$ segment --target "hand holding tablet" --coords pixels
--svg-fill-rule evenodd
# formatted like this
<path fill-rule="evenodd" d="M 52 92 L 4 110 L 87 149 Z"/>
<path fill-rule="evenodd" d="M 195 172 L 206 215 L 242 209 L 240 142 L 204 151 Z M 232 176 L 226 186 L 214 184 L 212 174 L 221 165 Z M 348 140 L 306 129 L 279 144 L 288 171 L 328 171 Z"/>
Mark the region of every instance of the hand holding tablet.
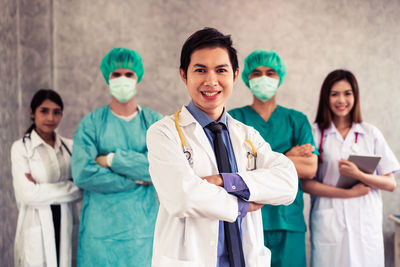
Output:
<path fill-rule="evenodd" d="M 350 155 L 348 159 L 349 161 L 354 163 L 361 171 L 370 174 L 372 174 L 375 170 L 381 158 L 382 157 L 376 156 L 368 156 L 354 155 Z M 345 189 L 350 188 L 359 182 L 359 180 L 341 175 L 336 185 L 336 187 L 345 188 Z"/>

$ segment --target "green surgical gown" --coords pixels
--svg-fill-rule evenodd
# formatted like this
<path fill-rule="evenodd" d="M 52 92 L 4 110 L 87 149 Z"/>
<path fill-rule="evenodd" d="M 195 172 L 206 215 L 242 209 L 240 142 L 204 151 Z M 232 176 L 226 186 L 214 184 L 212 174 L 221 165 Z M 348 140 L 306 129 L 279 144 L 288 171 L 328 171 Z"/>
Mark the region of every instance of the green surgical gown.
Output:
<path fill-rule="evenodd" d="M 151 125 L 162 117 L 159 113 L 144 107 L 140 108 L 136 117 L 127 122 L 113 114 L 108 106 L 103 106 L 86 115 L 80 123 L 74 135 L 74 142 L 72 156 L 72 174 L 75 184 L 84 191 L 78 242 L 78 266 L 84 267 L 91 266 L 151 266 L 152 249 L 154 228 L 158 209 L 158 202 L 155 189 L 152 185 L 139 185 L 135 180 L 151 182 L 148 167 L 146 139 L 146 132 Z M 98 155 L 106 155 L 115 152 L 111 168 L 101 167 L 94 161 Z"/>
<path fill-rule="evenodd" d="M 310 125 L 307 118 L 303 113 L 277 105 L 267 122 L 253 109 L 249 106 L 234 109 L 229 111 L 230 115 L 239 121 L 255 128 L 270 145 L 273 151 L 281 153 L 285 153 L 296 145 L 311 144 L 315 146 Z M 295 200 L 290 206 L 278 205 L 280 206 L 266 205 L 262 207 L 263 226 L 264 230 L 284 230 L 306 232 L 306 227 L 303 214 L 303 191 L 301 185 L 301 181 L 299 180 L 298 192 Z M 318 154 L 318 150 L 315 148 L 314 153 Z"/>
<path fill-rule="evenodd" d="M 271 263 L 271 267 L 297 266 L 306 267 L 305 235 L 306 227 L 303 214 L 303 192 L 300 178 L 296 198 L 292 204 L 288 206 L 281 205 L 277 206 L 269 205 L 265 205 L 261 208 L 263 224 L 265 245 L 270 249 L 272 254 Z M 310 125 L 306 116 L 300 112 L 277 105 L 267 122 L 253 109 L 249 106 L 247 106 L 229 111 L 230 115 L 236 119 L 246 124 L 255 128 L 270 145 L 272 150 L 281 153 L 285 153 L 296 145 L 301 145 L 309 143 L 315 146 Z M 317 148 L 313 152 L 318 154 Z"/>

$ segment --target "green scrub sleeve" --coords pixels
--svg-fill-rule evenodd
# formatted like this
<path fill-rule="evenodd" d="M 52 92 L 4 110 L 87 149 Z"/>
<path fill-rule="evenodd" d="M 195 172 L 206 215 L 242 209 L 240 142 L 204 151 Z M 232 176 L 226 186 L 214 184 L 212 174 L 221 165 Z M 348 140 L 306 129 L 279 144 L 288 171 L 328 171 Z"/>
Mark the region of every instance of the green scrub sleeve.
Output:
<path fill-rule="evenodd" d="M 149 172 L 149 165 L 147 157 L 147 152 L 141 153 L 133 151 L 129 151 L 117 149 L 115 153 L 112 161 L 111 170 L 116 173 L 125 177 L 131 180 L 138 180 L 148 182 L 152 182 Z"/>
<path fill-rule="evenodd" d="M 114 172 L 109 168 L 103 167 L 97 164 L 95 160 L 99 153 L 98 152 L 96 144 L 96 138 L 94 125 L 91 121 L 90 116 L 86 116 L 81 122 L 74 135 L 74 141 L 72 155 L 72 174 L 75 184 L 84 190 L 102 193 L 114 193 L 129 190 L 138 185 L 135 182 L 120 175 Z"/>
<path fill-rule="evenodd" d="M 319 155 L 318 149 L 315 145 L 314 139 L 312 134 L 312 130 L 307 118 L 304 114 L 300 113 L 299 112 L 299 116 L 295 118 L 296 123 L 294 127 L 295 128 L 294 133 L 294 139 L 296 140 L 297 144 L 298 145 L 309 144 L 313 145 L 315 149 L 314 148 L 313 154 Z"/>

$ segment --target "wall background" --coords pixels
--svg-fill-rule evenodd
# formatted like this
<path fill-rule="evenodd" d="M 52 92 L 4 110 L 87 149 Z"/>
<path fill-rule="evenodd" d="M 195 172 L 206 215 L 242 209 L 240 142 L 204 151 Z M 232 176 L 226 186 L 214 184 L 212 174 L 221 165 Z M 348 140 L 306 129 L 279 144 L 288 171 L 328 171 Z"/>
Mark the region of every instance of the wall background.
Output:
<path fill-rule="evenodd" d="M 267 0 L 198 1 L 194 0 L 181 1 L 97 0 L 0 0 L 0 163 L 0 215 L 1 219 L 0 248 L 2 266 L 12 266 L 13 243 L 17 214 L 12 185 L 9 154 L 12 142 L 21 136 L 29 124 L 28 107 L 33 93 L 39 88 L 53 88 L 60 93 L 65 103 L 64 119 L 58 131 L 63 135 L 72 138 L 74 130 L 84 114 L 101 105 L 107 104 L 110 99 L 106 85 L 99 69 L 100 60 L 112 47 L 123 46 L 135 49 L 142 54 L 146 73 L 139 86 L 138 103 L 168 115 L 190 100 L 178 74 L 180 50 L 183 43 L 191 33 L 206 26 L 214 27 L 225 33 L 231 34 L 239 55 L 240 69 L 246 55 L 258 48 L 274 49 L 281 55 L 289 72 L 278 92 L 278 103 L 304 112 L 313 122 L 321 84 L 326 75 L 333 69 L 346 68 L 353 71 L 359 81 L 363 116 L 365 120 L 375 125 L 382 131 L 395 154 L 400 158 L 399 125 L 398 121 L 400 90 L 398 79 L 400 75 L 400 0 L 327 0 L 289 1 Z M 394 194 L 383 192 L 386 266 L 393 266 L 393 223 L 386 218 L 390 213 L 399 213 L 400 185 Z M 251 94 L 240 79 L 227 105 L 228 109 L 251 103 Z"/>

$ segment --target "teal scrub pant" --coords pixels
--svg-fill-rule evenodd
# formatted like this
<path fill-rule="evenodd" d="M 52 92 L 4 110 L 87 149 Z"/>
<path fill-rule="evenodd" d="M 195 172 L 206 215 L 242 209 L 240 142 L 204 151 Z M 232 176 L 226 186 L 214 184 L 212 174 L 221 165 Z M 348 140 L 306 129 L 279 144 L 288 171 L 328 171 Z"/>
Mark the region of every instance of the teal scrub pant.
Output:
<path fill-rule="evenodd" d="M 276 230 L 274 231 L 264 231 L 264 243 L 266 247 L 270 249 L 271 253 L 271 267 L 306 267 L 306 259 L 305 236 L 305 232 L 300 232 L 281 230 Z"/>

